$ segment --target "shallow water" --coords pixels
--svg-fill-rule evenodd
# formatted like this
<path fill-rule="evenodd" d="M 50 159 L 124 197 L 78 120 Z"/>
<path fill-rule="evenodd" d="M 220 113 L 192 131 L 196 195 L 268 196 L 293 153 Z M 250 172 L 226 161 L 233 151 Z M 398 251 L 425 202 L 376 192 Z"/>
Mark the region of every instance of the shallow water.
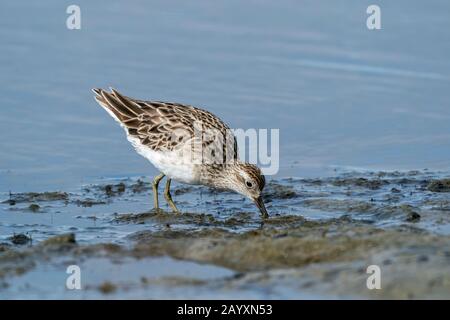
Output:
<path fill-rule="evenodd" d="M 170 6 L 164 1 L 140 1 L 130 4 L 78 1 L 82 14 L 82 30 L 72 31 L 65 29 L 66 5 L 55 0 L 37 4 L 5 0 L 0 11 L 0 66 L 0 216 L 0 282 L 15 254 L 34 255 L 43 241 L 65 233 L 75 233 L 77 246 L 89 248 L 101 243 L 114 244 L 132 251 L 157 235 L 168 241 L 168 247 L 160 247 L 156 258 L 152 247 L 140 263 L 124 254 L 116 266 L 112 256 L 79 255 L 63 250 L 62 262 L 50 252 L 48 260 L 21 266 L 26 272 L 7 279 L 0 298 L 56 297 L 75 298 L 106 297 L 98 287 L 108 278 L 116 288 L 108 297 L 166 298 L 171 297 L 302 298 L 366 297 L 411 298 L 417 292 L 425 298 L 448 287 L 436 280 L 449 264 L 439 259 L 447 255 L 431 245 L 428 236 L 441 239 L 444 246 L 450 234 L 449 193 L 429 191 L 429 182 L 450 176 L 450 107 L 450 60 L 450 4 L 446 0 L 420 1 L 377 1 L 382 10 L 382 31 L 368 31 L 365 24 L 368 1 L 351 0 L 343 6 L 334 1 L 214 1 L 174 1 Z M 226 120 L 232 128 L 280 128 L 280 170 L 270 181 L 265 193 L 271 219 L 263 225 L 253 205 L 236 194 L 214 192 L 206 188 L 175 185 L 174 197 L 185 216 L 153 212 L 149 182 L 156 169 L 132 150 L 119 126 L 94 102 L 90 88 L 114 86 L 129 96 L 181 102 L 204 107 Z M 346 245 L 351 255 L 334 257 L 326 248 L 318 248 L 318 253 L 292 260 L 281 257 L 263 257 L 268 269 L 262 271 L 248 263 L 228 265 L 205 248 L 205 256 L 183 255 L 170 246 L 171 237 L 201 237 L 197 245 L 226 238 L 232 241 L 263 231 L 275 239 L 286 237 L 296 245 L 298 231 L 314 238 L 313 246 L 320 244 L 322 232 L 336 234 L 338 242 L 352 236 L 361 225 L 370 234 L 355 237 L 360 242 L 378 243 L 372 256 L 363 258 L 351 243 Z M 392 275 L 393 282 L 403 290 L 387 290 L 379 296 L 360 291 L 358 282 L 346 282 L 347 276 L 358 272 L 372 259 L 386 261 L 392 255 L 411 277 L 418 269 L 424 280 L 412 288 Z M 141 283 L 136 274 L 115 283 L 112 278 L 123 269 L 159 273 L 158 262 L 175 271 L 181 268 L 196 270 L 188 282 Z M 89 289 L 78 293 L 66 292 L 61 281 L 66 275 L 63 268 L 72 259 L 87 269 Z M 392 242 L 403 240 L 412 253 L 370 237 L 381 229 Z M 204 268 L 217 276 L 204 282 Z M 111 265 L 103 278 L 96 272 Z M 328 270 L 336 270 L 336 277 L 329 281 Z M 343 285 L 331 291 L 325 283 Z M 402 258 L 417 255 L 415 262 Z M 422 266 L 422 255 L 427 257 L 428 264 Z M 310 268 L 324 271 L 319 277 Z M 57 192 L 31 195 L 26 192 Z M 23 233 L 25 238 L 10 238 Z M 21 246 L 15 240 L 28 242 Z M 290 250 L 282 245 L 277 250 Z"/>
<path fill-rule="evenodd" d="M 450 83 L 449 3 L 444 0 L 433 0 L 431 6 L 420 1 L 377 1 L 382 9 L 382 31 L 368 31 L 365 24 L 366 10 L 371 1 L 348 0 L 344 7 L 331 0 L 313 1 L 241 2 L 177 1 L 169 6 L 165 1 L 138 1 L 132 5 L 94 3 L 90 1 L 77 1 L 82 11 L 82 30 L 70 31 L 65 28 L 65 5 L 55 0 L 40 4 L 26 4 L 5 0 L 0 11 L 2 50 L 1 54 L 0 137 L 0 191 L 23 191 L 67 188 L 100 177 L 150 175 L 156 172 L 145 160 L 133 153 L 120 128 L 94 101 L 90 88 L 114 86 L 130 96 L 182 102 L 205 107 L 220 116 L 234 128 L 280 128 L 280 176 L 319 176 L 335 165 L 378 169 L 449 169 L 450 132 L 447 125 L 450 115 L 448 88 Z"/>
<path fill-rule="evenodd" d="M 113 261 L 103 258 L 95 258 L 83 262 L 80 266 L 84 277 L 83 281 L 90 284 L 81 290 L 67 290 L 65 283 L 68 275 L 65 271 L 68 262 L 63 259 L 54 265 L 43 265 L 36 268 L 12 283 L 7 292 L 0 292 L 0 298 L 7 298 L 14 296 L 29 299 L 84 299 L 101 297 L 98 291 L 108 291 L 107 298 L 134 299 L 145 298 L 179 298 L 202 298 L 207 299 L 212 290 L 195 290 L 197 285 L 232 276 L 232 272 L 224 268 L 198 264 L 191 262 L 179 261 L 169 258 L 156 258 L 137 260 L 130 258 Z M 114 283 L 114 287 L 106 289 L 105 283 Z M 46 279 L 42 282 L 35 280 L 41 277 Z M 190 284 L 194 288 L 185 290 Z M 187 283 L 182 286 L 183 280 Z M 177 287 L 177 282 L 182 285 Z M 216 298 L 222 296 L 218 294 Z"/>

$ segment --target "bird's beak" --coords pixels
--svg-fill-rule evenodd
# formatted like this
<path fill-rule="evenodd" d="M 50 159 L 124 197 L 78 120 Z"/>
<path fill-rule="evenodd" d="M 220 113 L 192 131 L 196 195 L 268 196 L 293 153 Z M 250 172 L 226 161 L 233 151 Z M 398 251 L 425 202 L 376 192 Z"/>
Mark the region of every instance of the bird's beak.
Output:
<path fill-rule="evenodd" d="M 268 218 L 269 216 L 267 211 L 263 200 L 261 196 L 257 198 L 254 201 L 256 205 L 259 209 L 263 218 Z"/>

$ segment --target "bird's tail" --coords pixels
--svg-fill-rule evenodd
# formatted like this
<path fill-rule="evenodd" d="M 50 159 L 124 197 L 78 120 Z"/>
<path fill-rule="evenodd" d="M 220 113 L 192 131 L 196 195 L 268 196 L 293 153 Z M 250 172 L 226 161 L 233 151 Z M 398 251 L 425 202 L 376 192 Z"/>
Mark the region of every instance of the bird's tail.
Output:
<path fill-rule="evenodd" d="M 95 100 L 117 121 L 122 125 L 128 128 L 133 128 L 136 122 L 136 118 L 143 112 L 139 105 L 132 100 L 122 95 L 117 91 L 111 88 L 111 92 L 109 92 L 100 88 L 95 88 L 91 90 L 95 93 Z"/>

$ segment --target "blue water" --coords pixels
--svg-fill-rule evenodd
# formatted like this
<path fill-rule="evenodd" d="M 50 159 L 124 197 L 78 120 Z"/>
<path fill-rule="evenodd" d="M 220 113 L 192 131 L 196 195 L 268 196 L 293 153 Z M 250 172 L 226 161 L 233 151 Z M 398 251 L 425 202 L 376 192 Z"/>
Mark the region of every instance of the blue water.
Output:
<path fill-rule="evenodd" d="M 375 1 L 351 0 L 343 2 L 331 0 L 311 1 L 206 1 L 75 1 L 81 7 L 82 30 L 66 29 L 66 7 L 74 2 L 52 0 L 33 3 L 3 0 L 0 9 L 0 192 L 65 189 L 101 177 L 152 175 L 157 172 L 146 160 L 135 154 L 118 125 L 93 100 L 90 88 L 112 86 L 131 96 L 147 99 L 176 101 L 204 107 L 221 117 L 234 128 L 280 128 L 280 176 L 323 175 L 334 166 L 385 169 L 448 169 L 450 165 L 450 18 L 450 2 L 444 0 L 418 1 L 376 1 L 382 11 L 382 30 L 369 31 L 366 27 L 366 8 Z"/>

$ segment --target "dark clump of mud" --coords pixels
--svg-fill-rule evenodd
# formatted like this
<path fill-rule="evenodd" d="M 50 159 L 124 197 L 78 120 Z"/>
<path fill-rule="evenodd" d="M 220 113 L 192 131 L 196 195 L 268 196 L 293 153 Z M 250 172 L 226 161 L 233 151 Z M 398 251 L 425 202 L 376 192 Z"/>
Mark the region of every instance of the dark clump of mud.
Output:
<path fill-rule="evenodd" d="M 74 202 L 77 206 L 86 207 L 91 207 L 97 205 L 102 205 L 107 204 L 107 202 L 102 200 L 88 198 L 86 199 L 79 200 L 81 199 L 79 199 Z"/>
<path fill-rule="evenodd" d="M 117 286 L 114 284 L 108 281 L 104 281 L 98 288 L 98 290 L 104 294 L 109 294 L 113 293 L 117 290 Z"/>
<path fill-rule="evenodd" d="M 14 205 L 18 203 L 43 202 L 48 201 L 67 201 L 69 198 L 69 194 L 65 192 L 44 192 L 40 193 L 35 192 L 31 192 L 27 193 L 11 193 L 9 199 L 2 202 L 7 204 Z"/>
<path fill-rule="evenodd" d="M 123 194 L 125 192 L 126 188 L 125 184 L 122 182 L 114 185 L 110 184 L 103 186 L 102 187 L 104 193 L 109 197 L 110 197 Z"/>
<path fill-rule="evenodd" d="M 135 223 L 140 224 L 150 220 L 161 223 L 168 224 L 179 222 L 183 223 L 190 219 L 191 223 L 195 223 L 199 225 L 202 225 L 206 223 L 214 223 L 215 220 L 212 214 L 195 214 L 191 213 L 175 214 L 169 213 L 162 210 L 153 210 L 148 212 L 138 213 L 121 214 L 116 216 L 113 221 L 117 223 Z"/>
<path fill-rule="evenodd" d="M 418 212 L 414 210 L 414 207 L 407 205 L 403 205 L 399 207 L 406 213 L 406 218 L 405 220 L 409 222 L 416 222 L 420 221 L 421 216 Z"/>
<path fill-rule="evenodd" d="M 15 234 L 8 239 L 15 245 L 24 245 L 29 243 L 32 241 L 31 237 L 25 234 L 21 233 L 22 234 Z"/>
<path fill-rule="evenodd" d="M 434 180 L 430 182 L 427 188 L 429 191 L 436 192 L 450 192 L 450 179 L 442 179 L 438 180 Z"/>
<path fill-rule="evenodd" d="M 192 192 L 194 189 L 193 187 L 187 186 L 185 187 L 179 187 L 174 190 L 173 194 L 176 195 L 181 195 Z"/>
<path fill-rule="evenodd" d="M 139 179 L 129 187 L 131 189 L 133 193 L 140 193 L 144 192 L 152 190 L 151 189 L 151 183 L 147 182 L 145 182 L 141 179 Z"/>
<path fill-rule="evenodd" d="M 298 195 L 295 190 L 292 186 L 284 185 L 272 181 L 270 182 L 269 182 L 265 188 L 263 193 L 263 197 L 266 202 L 270 202 L 274 200 L 275 199 L 289 199 L 297 197 Z"/>
<path fill-rule="evenodd" d="M 125 179 L 117 183 L 99 184 L 91 185 L 84 187 L 84 192 L 94 194 L 98 196 L 105 196 L 109 198 L 121 196 L 128 192 L 136 194 L 151 191 L 152 187 L 151 182 L 146 182 L 140 178 L 134 181 L 130 181 L 130 179 Z"/>
<path fill-rule="evenodd" d="M 253 215 L 245 212 L 236 213 L 233 216 L 221 219 L 212 214 L 194 213 L 185 212 L 181 214 L 175 214 L 170 212 L 166 212 L 160 209 L 161 210 L 152 210 L 148 212 L 119 214 L 114 216 L 113 223 L 124 223 L 143 224 L 149 222 L 156 223 L 164 226 L 168 228 L 173 225 L 181 226 L 182 225 L 191 225 L 199 228 L 210 227 L 221 227 L 230 228 L 241 227 L 253 223 Z"/>
<path fill-rule="evenodd" d="M 343 199 L 321 198 L 314 198 L 310 199 L 305 199 L 302 203 L 304 206 L 317 209 L 328 211 L 343 212 L 366 212 L 373 211 L 376 206 L 374 203 L 369 202 L 360 200 L 348 199 Z"/>
<path fill-rule="evenodd" d="M 76 243 L 75 234 L 73 233 L 66 233 L 68 234 L 63 234 L 56 236 L 50 238 L 42 242 L 41 245 L 45 245 L 43 246 L 50 245 L 59 245 L 70 244 L 74 244 Z"/>
<path fill-rule="evenodd" d="M 30 211 L 34 212 L 38 212 L 40 210 L 40 206 L 37 204 L 30 204 L 28 208 Z"/>
<path fill-rule="evenodd" d="M 352 186 L 356 187 L 360 187 L 367 188 L 373 190 L 379 189 L 383 186 L 384 186 L 390 183 L 386 180 L 380 179 L 370 179 L 359 177 L 360 178 L 355 178 L 351 177 L 353 178 L 336 178 L 331 180 L 331 184 L 335 186 L 340 186 L 338 187 L 347 186 L 352 187 Z"/>

